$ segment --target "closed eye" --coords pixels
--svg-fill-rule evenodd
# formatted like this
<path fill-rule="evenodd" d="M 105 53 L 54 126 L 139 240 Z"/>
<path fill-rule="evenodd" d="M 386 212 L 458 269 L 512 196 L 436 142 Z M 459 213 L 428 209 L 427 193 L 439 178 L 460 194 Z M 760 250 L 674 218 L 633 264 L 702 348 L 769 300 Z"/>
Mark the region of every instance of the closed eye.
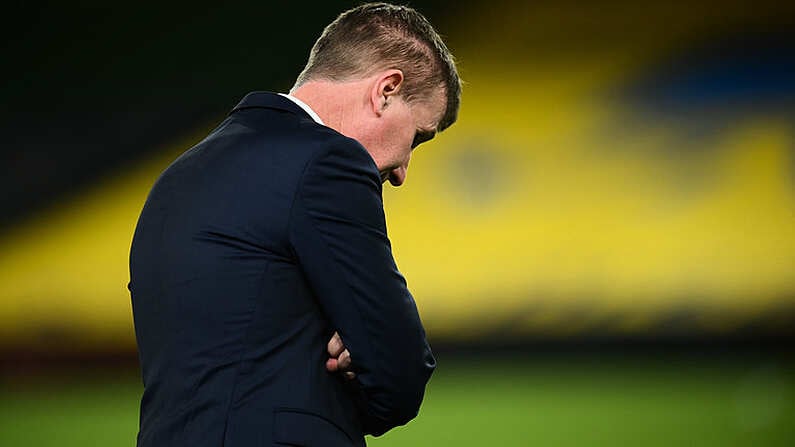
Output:
<path fill-rule="evenodd" d="M 435 137 L 436 131 L 430 131 L 418 130 L 415 134 L 411 147 L 413 149 L 417 147 L 418 145 L 430 140 Z"/>

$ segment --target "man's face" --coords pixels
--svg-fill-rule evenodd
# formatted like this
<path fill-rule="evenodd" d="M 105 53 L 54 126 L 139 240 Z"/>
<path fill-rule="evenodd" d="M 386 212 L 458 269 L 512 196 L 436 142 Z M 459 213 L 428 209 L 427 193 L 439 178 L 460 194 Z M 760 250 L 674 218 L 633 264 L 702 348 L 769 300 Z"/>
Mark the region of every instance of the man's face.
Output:
<path fill-rule="evenodd" d="M 389 180 L 392 185 L 399 186 L 404 183 L 409 162 L 413 149 L 423 142 L 430 140 L 435 134 L 445 109 L 446 103 L 443 91 L 437 91 L 433 97 L 426 100 L 419 100 L 412 103 L 406 102 L 402 97 L 394 96 L 389 99 L 381 117 L 371 129 L 368 136 L 368 141 L 364 144 L 375 161 L 381 175 L 382 181 Z"/>

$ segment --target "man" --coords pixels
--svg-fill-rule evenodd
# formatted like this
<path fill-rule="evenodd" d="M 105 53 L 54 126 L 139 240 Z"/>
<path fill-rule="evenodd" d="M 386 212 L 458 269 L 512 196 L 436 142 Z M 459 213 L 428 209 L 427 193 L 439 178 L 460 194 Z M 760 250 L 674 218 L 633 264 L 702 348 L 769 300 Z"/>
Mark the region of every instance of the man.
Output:
<path fill-rule="evenodd" d="M 290 95 L 250 93 L 232 110 L 229 117 L 204 140 L 177 159 L 156 181 L 140 216 L 131 248 L 131 296 L 144 385 L 138 446 L 251 446 L 282 445 L 363 446 L 365 434 L 379 435 L 416 417 L 434 362 L 414 301 L 394 263 L 386 230 L 381 195 L 382 182 L 404 183 L 412 149 L 456 121 L 461 85 L 450 52 L 425 18 L 413 9 L 380 3 L 363 5 L 343 13 L 323 31 Z"/>

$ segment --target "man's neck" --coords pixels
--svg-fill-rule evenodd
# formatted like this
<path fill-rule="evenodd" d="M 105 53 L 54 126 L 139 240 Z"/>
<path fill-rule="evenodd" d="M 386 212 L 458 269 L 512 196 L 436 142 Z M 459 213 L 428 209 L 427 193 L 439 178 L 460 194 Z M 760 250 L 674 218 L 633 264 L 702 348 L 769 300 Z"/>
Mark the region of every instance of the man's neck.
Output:
<path fill-rule="evenodd" d="M 309 114 L 312 119 L 319 124 L 324 125 L 326 124 L 323 121 L 311 107 L 298 98 L 290 94 L 279 93 L 279 95 L 283 96 L 289 99 L 300 107 Z"/>
<path fill-rule="evenodd" d="M 366 83 L 362 80 L 347 82 L 320 81 L 309 81 L 292 90 L 290 94 L 305 103 L 318 115 L 325 125 L 347 136 L 351 128 L 355 123 L 366 100 Z M 362 101 L 361 105 L 356 101 Z"/>

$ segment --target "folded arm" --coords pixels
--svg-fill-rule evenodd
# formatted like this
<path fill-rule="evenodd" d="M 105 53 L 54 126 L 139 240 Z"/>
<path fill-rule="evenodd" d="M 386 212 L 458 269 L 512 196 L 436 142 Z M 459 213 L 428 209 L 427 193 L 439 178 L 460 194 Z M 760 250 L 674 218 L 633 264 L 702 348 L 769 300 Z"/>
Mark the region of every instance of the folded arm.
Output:
<path fill-rule="evenodd" d="M 340 138 L 336 145 L 324 151 L 308 163 L 296 195 L 290 218 L 291 242 L 298 260 L 326 315 L 339 334 L 350 355 L 351 371 L 355 373 L 365 399 L 364 425 L 367 433 L 379 435 L 395 426 L 404 424 L 416 416 L 424 394 L 425 386 L 435 366 L 413 298 L 395 264 L 387 235 L 378 173 L 369 156 L 359 145 L 351 140 Z"/>

